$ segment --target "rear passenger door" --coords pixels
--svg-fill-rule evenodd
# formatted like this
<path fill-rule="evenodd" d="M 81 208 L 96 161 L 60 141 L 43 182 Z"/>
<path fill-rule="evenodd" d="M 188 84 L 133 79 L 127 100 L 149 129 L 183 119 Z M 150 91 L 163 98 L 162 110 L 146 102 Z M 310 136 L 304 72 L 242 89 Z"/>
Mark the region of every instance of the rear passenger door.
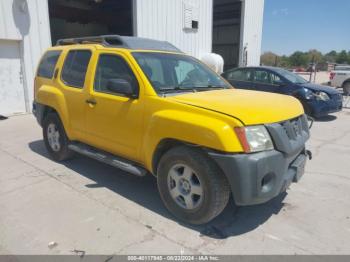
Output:
<path fill-rule="evenodd" d="M 248 68 L 241 68 L 243 69 L 238 69 L 231 71 L 227 72 L 224 74 L 224 78 L 234 87 L 236 88 L 253 90 L 254 88 L 252 80 L 252 76 L 253 72 L 252 69 Z"/>
<path fill-rule="evenodd" d="M 92 54 L 92 50 L 85 47 L 84 49 L 73 49 L 66 52 L 65 58 L 58 81 L 64 96 L 69 117 L 68 120 L 71 133 L 74 137 L 71 139 L 76 139 L 84 141 L 85 133 L 85 120 L 86 100 L 88 96 L 88 92 L 86 87 L 90 81 L 91 75 L 89 65 Z"/>

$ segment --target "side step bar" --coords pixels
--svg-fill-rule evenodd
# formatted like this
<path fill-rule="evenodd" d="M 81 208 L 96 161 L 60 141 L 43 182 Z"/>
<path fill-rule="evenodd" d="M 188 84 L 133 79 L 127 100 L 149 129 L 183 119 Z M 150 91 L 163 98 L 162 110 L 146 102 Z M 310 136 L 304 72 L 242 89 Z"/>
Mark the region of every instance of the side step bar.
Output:
<path fill-rule="evenodd" d="M 116 156 L 107 152 L 99 150 L 95 148 L 85 144 L 81 143 L 72 143 L 67 147 L 71 150 L 99 161 L 105 163 L 122 170 L 138 176 L 144 176 L 147 174 L 147 170 L 143 168 L 138 166 L 130 161 L 124 159 Z"/>

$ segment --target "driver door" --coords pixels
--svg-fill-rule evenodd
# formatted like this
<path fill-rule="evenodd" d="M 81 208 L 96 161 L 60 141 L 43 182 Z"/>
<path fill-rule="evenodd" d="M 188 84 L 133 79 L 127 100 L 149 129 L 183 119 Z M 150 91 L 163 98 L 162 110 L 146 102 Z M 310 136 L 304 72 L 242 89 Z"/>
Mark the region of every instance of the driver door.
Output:
<path fill-rule="evenodd" d="M 94 60 L 97 61 L 94 72 L 95 77 L 89 89 L 89 97 L 87 101 L 86 120 L 86 127 L 87 139 L 91 145 L 102 149 L 117 155 L 131 159 L 135 161 L 139 161 L 139 148 L 141 143 L 142 133 L 143 105 L 142 92 L 140 92 L 140 81 L 134 73 L 127 57 L 114 51 L 110 53 L 105 52 L 96 52 L 96 56 Z M 121 79 L 129 81 L 139 95 L 136 99 L 127 97 L 121 93 L 115 93 L 107 88 L 107 84 L 110 79 Z"/>

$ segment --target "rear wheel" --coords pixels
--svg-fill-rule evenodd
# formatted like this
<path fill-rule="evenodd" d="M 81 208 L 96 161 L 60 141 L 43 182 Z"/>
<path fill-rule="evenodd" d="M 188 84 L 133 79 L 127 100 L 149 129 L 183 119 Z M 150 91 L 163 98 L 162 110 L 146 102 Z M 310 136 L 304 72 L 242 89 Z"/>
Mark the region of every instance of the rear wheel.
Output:
<path fill-rule="evenodd" d="M 178 218 L 188 223 L 195 224 L 203 224 L 208 222 L 220 214 L 227 204 L 230 196 L 230 188 L 228 183 L 222 172 L 211 159 L 199 150 L 183 146 L 179 146 L 170 150 L 162 157 L 158 166 L 157 175 L 158 188 L 162 199 L 168 210 Z"/>
<path fill-rule="evenodd" d="M 52 158 L 57 161 L 62 161 L 70 158 L 73 156 L 73 152 L 68 148 L 69 140 L 66 134 L 63 126 L 59 117 L 56 113 L 49 113 L 45 118 L 43 122 L 43 135 L 46 148 Z"/>

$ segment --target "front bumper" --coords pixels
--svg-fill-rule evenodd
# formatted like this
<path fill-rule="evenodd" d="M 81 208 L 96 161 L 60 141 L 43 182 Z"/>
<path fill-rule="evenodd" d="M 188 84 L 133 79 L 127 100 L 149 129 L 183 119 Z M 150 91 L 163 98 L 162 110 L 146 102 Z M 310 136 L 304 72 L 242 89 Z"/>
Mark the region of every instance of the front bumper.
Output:
<path fill-rule="evenodd" d="M 297 182 L 303 174 L 307 156 L 305 149 L 295 155 L 287 158 L 283 153 L 275 150 L 251 154 L 238 154 L 234 155 L 222 154 L 211 152 L 209 154 L 216 162 L 224 172 L 230 183 L 234 198 L 236 204 L 241 206 L 259 204 L 264 203 L 270 200 L 286 190 L 292 182 Z"/>
<path fill-rule="evenodd" d="M 342 110 L 342 99 L 341 95 L 333 95 L 330 100 L 326 101 L 322 101 L 314 100 L 309 101 L 308 104 L 312 111 L 314 117 L 320 117 L 328 115 L 328 114 L 337 112 Z"/>
<path fill-rule="evenodd" d="M 215 160 L 226 176 L 230 184 L 236 205 L 251 205 L 263 203 L 268 201 L 287 189 L 292 182 L 297 182 L 303 174 L 308 153 L 305 149 L 305 144 L 310 135 L 306 115 L 302 116 L 282 122 L 265 125 L 274 143 L 274 150 L 248 154 L 225 154 L 214 152 L 208 152 L 209 156 Z"/>

